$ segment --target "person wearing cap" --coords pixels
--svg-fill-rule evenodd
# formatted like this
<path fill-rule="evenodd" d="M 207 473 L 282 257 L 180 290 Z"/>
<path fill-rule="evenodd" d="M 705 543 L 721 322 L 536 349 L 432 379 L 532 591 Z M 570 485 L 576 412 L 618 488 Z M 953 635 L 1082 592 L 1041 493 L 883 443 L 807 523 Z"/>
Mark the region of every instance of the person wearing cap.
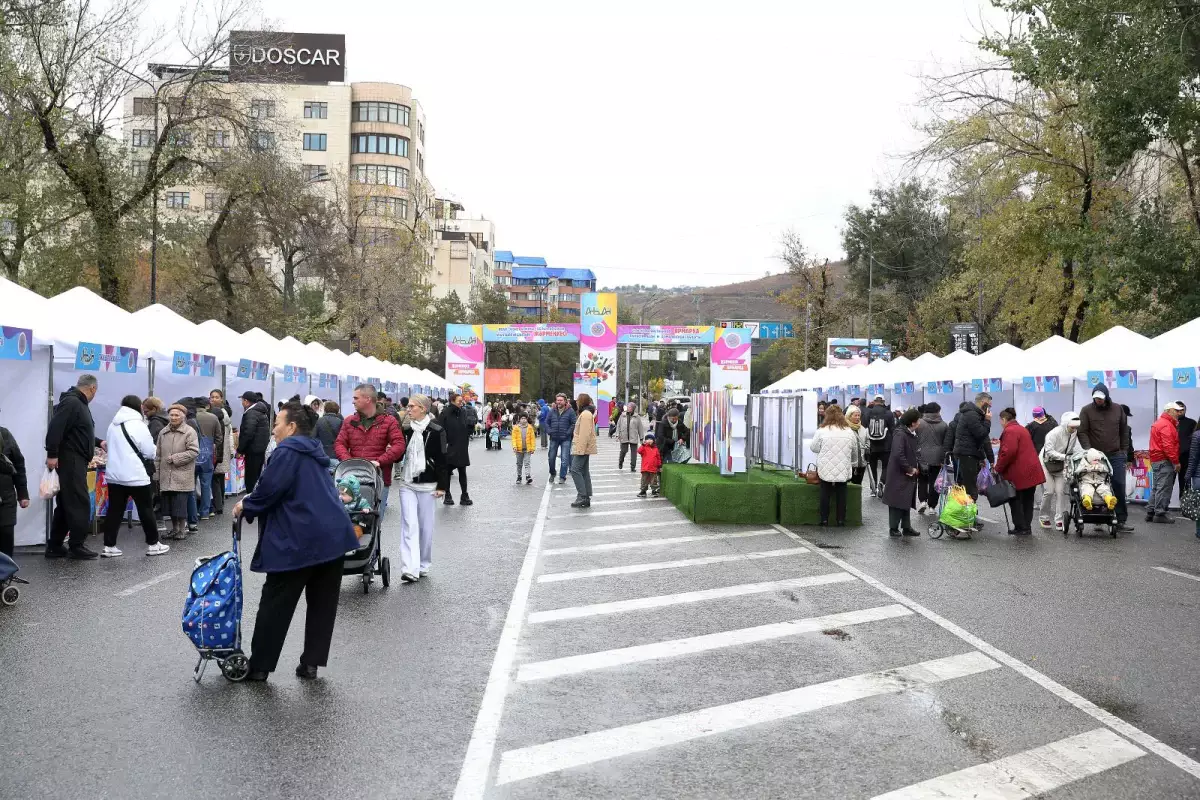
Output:
<path fill-rule="evenodd" d="M 1178 474 L 1181 476 L 1187 473 L 1189 465 L 1190 449 L 1191 438 L 1196 429 L 1196 421 L 1187 416 L 1187 408 L 1185 403 L 1177 400 L 1176 404 L 1181 409 L 1177 428 L 1180 445 L 1179 457 L 1180 469 Z M 1188 488 L 1188 484 L 1182 482 L 1181 477 L 1181 496 L 1183 490 Z"/>
<path fill-rule="evenodd" d="M 1169 516 L 1168 509 L 1176 475 L 1180 472 L 1178 420 L 1183 410 L 1178 403 L 1170 402 L 1165 406 L 1161 416 L 1151 425 L 1149 444 L 1149 451 L 1152 473 L 1152 495 L 1146 518 L 1146 522 L 1159 523 L 1174 523 L 1174 518 Z"/>
<path fill-rule="evenodd" d="M 243 414 L 238 432 L 237 452 L 244 457 L 244 472 L 246 493 L 252 493 L 265 464 L 267 448 L 271 438 L 272 416 L 270 408 L 259 393 L 248 390 L 241 395 Z"/>
<path fill-rule="evenodd" d="M 1032 409 L 1033 420 L 1025 426 L 1030 435 L 1037 453 L 1042 451 L 1048 434 L 1059 424 L 1041 405 Z"/>
<path fill-rule="evenodd" d="M 1131 438 L 1127 412 L 1120 404 L 1112 403 L 1108 387 L 1099 383 L 1092 392 L 1092 402 L 1080 411 L 1079 442 L 1084 449 L 1095 449 L 1104 453 L 1112 466 L 1112 489 L 1117 499 L 1116 512 L 1118 523 L 1117 532 L 1132 532 L 1133 528 L 1127 524 L 1128 514 L 1126 503 L 1126 476 L 1129 445 Z"/>
<path fill-rule="evenodd" d="M 1045 486 L 1040 507 L 1040 523 L 1042 528 L 1053 528 L 1061 532 L 1065 529 L 1065 519 L 1068 509 L 1065 469 L 1072 456 L 1084 450 L 1078 439 L 1079 415 L 1073 412 L 1065 412 L 1061 423 L 1048 433 L 1039 454 L 1045 474 Z"/>

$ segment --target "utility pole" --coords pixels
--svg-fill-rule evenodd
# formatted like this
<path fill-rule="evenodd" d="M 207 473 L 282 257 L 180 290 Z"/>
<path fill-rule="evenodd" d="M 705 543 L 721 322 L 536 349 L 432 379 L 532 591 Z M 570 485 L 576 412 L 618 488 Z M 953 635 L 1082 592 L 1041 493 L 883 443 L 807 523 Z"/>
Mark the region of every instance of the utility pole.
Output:
<path fill-rule="evenodd" d="M 804 355 L 804 369 L 808 369 L 809 365 L 809 342 L 811 322 L 811 302 L 808 302 L 806 306 L 805 332 Z"/>
<path fill-rule="evenodd" d="M 631 345 L 626 342 L 625 351 L 625 401 L 627 405 L 630 401 L 630 388 L 631 384 L 630 377 L 630 351 Z"/>
<path fill-rule="evenodd" d="M 868 294 L 867 340 L 867 360 L 868 366 L 872 361 L 873 352 L 872 343 L 872 312 L 873 290 L 873 271 L 874 259 L 872 254 L 868 253 L 869 267 Z"/>

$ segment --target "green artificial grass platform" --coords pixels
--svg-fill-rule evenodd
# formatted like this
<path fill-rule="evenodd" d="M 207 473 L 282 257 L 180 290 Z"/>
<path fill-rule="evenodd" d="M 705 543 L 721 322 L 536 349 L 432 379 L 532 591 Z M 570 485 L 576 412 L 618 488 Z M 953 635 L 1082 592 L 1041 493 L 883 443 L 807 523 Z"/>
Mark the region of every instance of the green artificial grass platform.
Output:
<path fill-rule="evenodd" d="M 752 469 L 746 473 L 733 476 L 721 476 L 717 467 L 703 464 L 665 464 L 662 469 L 660 480 L 662 493 L 692 521 L 706 523 L 728 523 L 806 525 L 819 525 L 819 486 L 810 485 L 787 471 Z M 850 483 L 847 493 L 847 525 L 857 526 L 862 524 L 861 486 Z"/>

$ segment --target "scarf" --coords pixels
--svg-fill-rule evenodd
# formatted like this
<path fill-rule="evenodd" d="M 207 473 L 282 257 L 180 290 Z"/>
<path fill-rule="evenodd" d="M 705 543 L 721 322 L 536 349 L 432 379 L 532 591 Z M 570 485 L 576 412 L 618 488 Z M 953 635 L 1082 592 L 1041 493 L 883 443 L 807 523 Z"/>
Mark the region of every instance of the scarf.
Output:
<path fill-rule="evenodd" d="M 850 428 L 856 432 L 861 428 L 861 420 L 859 423 L 855 423 L 847 419 L 847 423 Z"/>
<path fill-rule="evenodd" d="M 427 415 L 420 420 L 410 420 L 410 425 L 413 432 L 403 460 L 402 475 L 403 482 L 412 483 L 426 469 L 426 462 L 424 433 L 431 421 L 431 417 Z"/>

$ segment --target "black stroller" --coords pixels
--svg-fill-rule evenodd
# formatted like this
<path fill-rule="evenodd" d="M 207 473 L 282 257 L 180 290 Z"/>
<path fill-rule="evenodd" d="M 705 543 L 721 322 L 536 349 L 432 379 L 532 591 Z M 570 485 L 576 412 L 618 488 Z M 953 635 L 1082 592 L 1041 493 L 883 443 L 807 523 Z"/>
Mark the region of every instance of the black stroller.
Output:
<path fill-rule="evenodd" d="M 368 593 L 375 575 L 379 575 L 385 588 L 390 586 L 390 559 L 381 556 L 381 528 L 379 510 L 379 498 L 384 482 L 382 471 L 367 459 L 349 459 L 339 462 L 334 472 L 335 482 L 350 474 L 358 479 L 363 499 L 369 504 L 371 510 L 356 514 L 361 520 L 362 531 L 357 549 L 346 554 L 343 566 L 343 575 L 360 575 L 364 593 Z"/>
<path fill-rule="evenodd" d="M 1084 506 L 1081 489 L 1082 463 L 1088 450 L 1081 454 L 1076 454 L 1069 459 L 1065 467 L 1070 501 L 1070 512 L 1077 536 L 1082 536 L 1085 526 L 1089 524 L 1108 529 L 1110 537 L 1116 538 L 1118 534 L 1118 521 L 1115 510 L 1115 500 L 1113 509 L 1101 498 L 1096 497 L 1094 492 L 1090 509 Z M 1101 454 L 1100 459 L 1110 481 L 1112 473 L 1111 462 Z M 1069 534 L 1069 524 L 1064 524 L 1063 535 Z"/>

